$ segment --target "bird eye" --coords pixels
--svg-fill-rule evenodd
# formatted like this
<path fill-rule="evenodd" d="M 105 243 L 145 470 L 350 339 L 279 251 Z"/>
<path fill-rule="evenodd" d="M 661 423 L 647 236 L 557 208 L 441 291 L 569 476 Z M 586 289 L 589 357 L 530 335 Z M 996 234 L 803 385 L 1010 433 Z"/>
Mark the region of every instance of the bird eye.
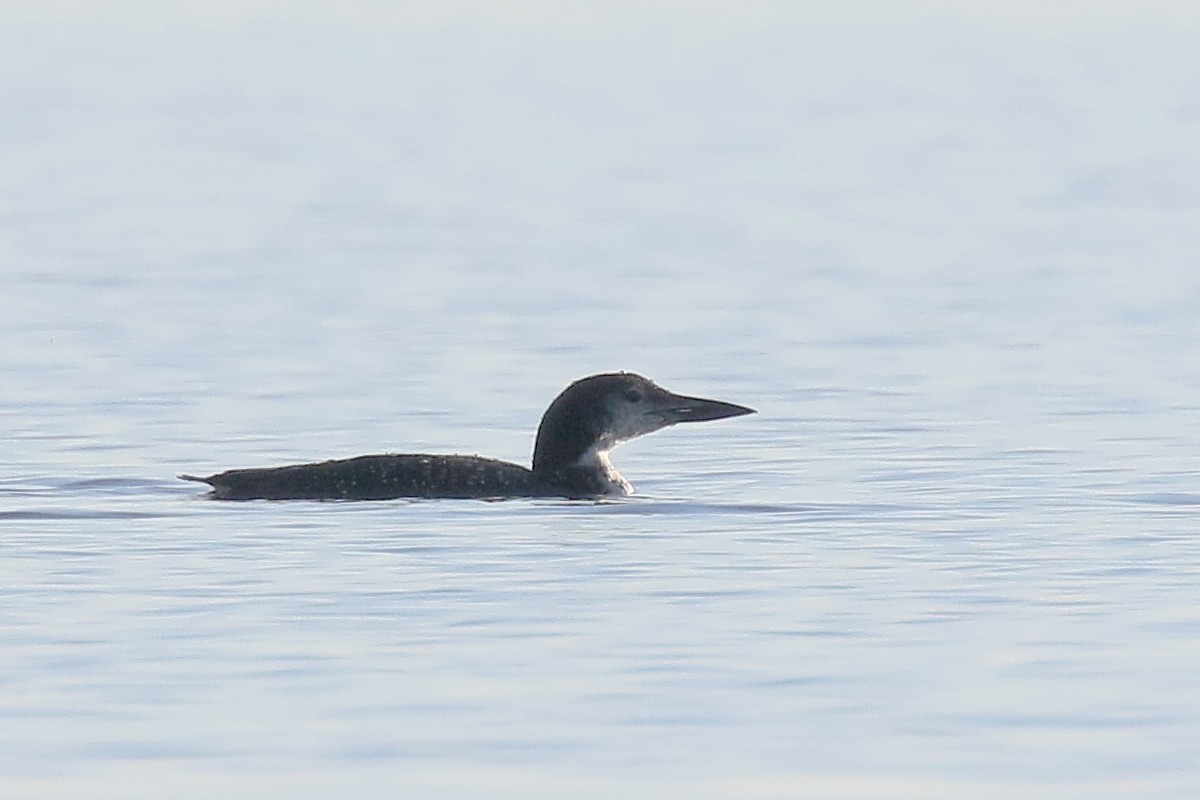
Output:
<path fill-rule="evenodd" d="M 632 403 L 639 403 L 642 399 L 642 394 L 640 391 L 631 389 L 625 392 L 625 399 Z"/>

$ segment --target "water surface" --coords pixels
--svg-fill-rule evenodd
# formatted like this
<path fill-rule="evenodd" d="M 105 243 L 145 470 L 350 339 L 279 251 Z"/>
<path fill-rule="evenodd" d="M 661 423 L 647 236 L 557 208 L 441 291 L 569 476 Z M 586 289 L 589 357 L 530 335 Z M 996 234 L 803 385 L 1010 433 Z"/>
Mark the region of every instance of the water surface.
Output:
<path fill-rule="evenodd" d="M 863 17 L 750 6 L 743 15 L 526 15 L 479 11 L 409 16 L 354 4 L 334 19 L 253 4 L 240 12 L 117 13 L 65 23 L 25 8 L 0 30 L 0 422 L 5 444 L 0 479 L 0 788 L 16 797 L 407 796 L 454 797 L 1194 797 L 1200 788 L 1193 743 L 1200 740 L 1200 490 L 1196 481 L 1200 331 L 1200 108 L 1194 20 L 1153 11 L 1124 21 L 968 16 L 874 7 Z M 217 503 L 173 476 L 384 451 L 468 452 L 527 462 L 540 411 L 569 380 L 607 369 L 636 369 L 675 390 L 756 406 L 756 416 L 668 430 L 620 447 L 614 458 L 640 495 L 620 502 Z"/>

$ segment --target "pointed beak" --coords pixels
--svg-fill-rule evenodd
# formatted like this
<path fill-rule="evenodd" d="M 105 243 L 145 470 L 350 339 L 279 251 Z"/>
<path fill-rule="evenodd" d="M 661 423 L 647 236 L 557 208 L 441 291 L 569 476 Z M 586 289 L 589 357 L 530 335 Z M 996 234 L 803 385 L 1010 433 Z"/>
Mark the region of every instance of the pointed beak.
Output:
<path fill-rule="evenodd" d="M 697 422 L 714 420 L 756 413 L 755 409 L 735 404 L 708 399 L 669 394 L 662 406 L 655 413 L 662 418 L 667 425 L 686 422 Z"/>

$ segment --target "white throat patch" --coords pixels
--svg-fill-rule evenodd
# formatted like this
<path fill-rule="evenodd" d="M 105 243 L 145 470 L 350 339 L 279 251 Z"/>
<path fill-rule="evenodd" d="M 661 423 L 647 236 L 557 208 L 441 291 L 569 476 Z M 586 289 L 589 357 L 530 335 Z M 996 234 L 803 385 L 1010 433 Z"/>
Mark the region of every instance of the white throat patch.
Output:
<path fill-rule="evenodd" d="M 602 476 L 604 485 L 603 494 L 623 496 L 633 494 L 633 487 L 616 469 L 608 457 L 610 448 L 599 444 L 594 444 L 578 458 L 577 465 L 597 472 Z"/>

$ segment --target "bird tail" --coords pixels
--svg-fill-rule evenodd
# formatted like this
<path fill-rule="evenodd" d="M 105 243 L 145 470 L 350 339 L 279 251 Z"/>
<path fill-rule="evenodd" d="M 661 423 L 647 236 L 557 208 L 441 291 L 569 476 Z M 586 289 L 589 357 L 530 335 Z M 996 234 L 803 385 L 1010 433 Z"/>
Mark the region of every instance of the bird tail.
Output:
<path fill-rule="evenodd" d="M 178 474 L 177 478 L 184 480 L 209 484 L 211 485 L 210 478 L 200 477 L 187 474 Z"/>

